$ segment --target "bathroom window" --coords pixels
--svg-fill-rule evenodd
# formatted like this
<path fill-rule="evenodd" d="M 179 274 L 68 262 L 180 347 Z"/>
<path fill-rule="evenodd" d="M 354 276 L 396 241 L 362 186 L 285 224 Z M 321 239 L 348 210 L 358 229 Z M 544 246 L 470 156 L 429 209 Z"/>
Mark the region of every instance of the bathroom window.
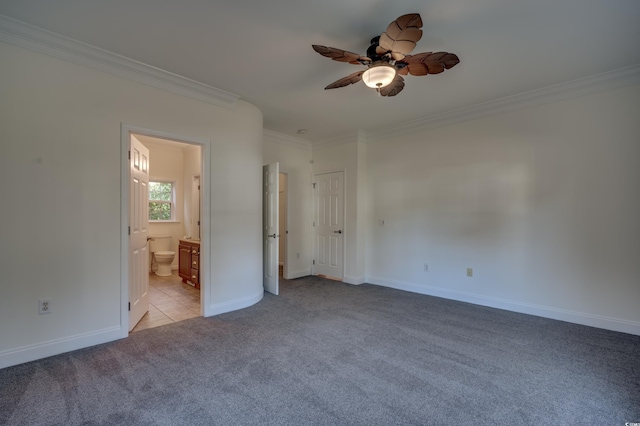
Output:
<path fill-rule="evenodd" d="M 149 221 L 171 221 L 175 220 L 175 199 L 174 182 L 167 182 L 149 181 Z"/>

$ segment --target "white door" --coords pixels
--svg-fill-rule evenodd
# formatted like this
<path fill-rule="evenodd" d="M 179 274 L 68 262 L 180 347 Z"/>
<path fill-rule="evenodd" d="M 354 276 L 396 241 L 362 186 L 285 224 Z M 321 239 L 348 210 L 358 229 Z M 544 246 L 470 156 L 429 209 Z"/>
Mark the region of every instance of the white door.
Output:
<path fill-rule="evenodd" d="M 279 202 L 279 164 L 278 162 L 263 166 L 263 239 L 264 243 L 263 256 L 263 286 L 266 291 L 275 295 L 279 293 L 278 255 L 279 247 L 278 243 L 279 233 L 278 218 Z"/>
<path fill-rule="evenodd" d="M 129 296 L 129 331 L 131 331 L 149 309 L 149 274 L 148 227 L 148 195 L 149 173 L 149 150 L 135 138 L 131 136 L 130 141 L 130 183 L 129 206 Z"/>
<path fill-rule="evenodd" d="M 332 172 L 334 173 L 319 174 L 315 175 L 314 183 L 315 203 L 315 214 L 314 223 L 316 246 L 314 265 L 314 274 L 341 280 L 343 279 L 344 209 L 344 172 Z"/>

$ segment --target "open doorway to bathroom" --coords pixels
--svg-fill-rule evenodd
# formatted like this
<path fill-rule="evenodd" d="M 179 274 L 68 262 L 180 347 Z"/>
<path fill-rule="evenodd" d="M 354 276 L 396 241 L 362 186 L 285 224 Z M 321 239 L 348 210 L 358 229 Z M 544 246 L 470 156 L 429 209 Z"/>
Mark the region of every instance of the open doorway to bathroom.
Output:
<path fill-rule="evenodd" d="M 201 290 L 205 278 L 200 263 L 202 236 L 201 227 L 202 185 L 201 178 L 203 165 L 202 146 L 154 135 L 133 133 L 131 134 L 149 150 L 148 251 L 148 310 L 131 331 L 134 332 L 188 319 L 202 315 Z"/>

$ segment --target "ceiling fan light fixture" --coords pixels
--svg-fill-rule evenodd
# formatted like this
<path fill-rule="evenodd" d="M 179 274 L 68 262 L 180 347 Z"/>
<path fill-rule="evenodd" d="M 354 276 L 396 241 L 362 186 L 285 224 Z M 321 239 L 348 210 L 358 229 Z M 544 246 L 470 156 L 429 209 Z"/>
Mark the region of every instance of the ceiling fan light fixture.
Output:
<path fill-rule="evenodd" d="M 369 67 L 362 75 L 362 79 L 367 86 L 371 88 L 379 89 L 384 87 L 390 84 L 394 80 L 396 73 L 396 71 L 394 67 L 388 64 L 380 64 Z"/>

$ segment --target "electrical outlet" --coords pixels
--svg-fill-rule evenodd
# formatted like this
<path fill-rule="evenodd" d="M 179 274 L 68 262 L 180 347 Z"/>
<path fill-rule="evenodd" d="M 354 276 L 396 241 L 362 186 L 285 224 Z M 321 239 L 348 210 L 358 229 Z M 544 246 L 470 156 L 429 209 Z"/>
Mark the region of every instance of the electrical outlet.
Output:
<path fill-rule="evenodd" d="M 379 219 L 380 220 L 378 222 L 379 226 L 383 227 L 381 226 L 385 226 L 385 219 Z"/>
<path fill-rule="evenodd" d="M 471 268 L 467 268 L 467 277 L 473 277 L 473 269 Z"/>
<path fill-rule="evenodd" d="M 427 272 L 429 271 L 429 267 L 427 263 L 424 263 L 424 271 Z"/>
<path fill-rule="evenodd" d="M 38 312 L 41 316 L 43 314 L 47 314 L 51 313 L 51 300 L 50 298 L 46 298 L 44 299 L 40 299 L 39 301 Z"/>
<path fill-rule="evenodd" d="M 299 261 L 300 257 L 300 253 L 297 253 L 296 255 L 296 259 L 298 259 Z"/>

